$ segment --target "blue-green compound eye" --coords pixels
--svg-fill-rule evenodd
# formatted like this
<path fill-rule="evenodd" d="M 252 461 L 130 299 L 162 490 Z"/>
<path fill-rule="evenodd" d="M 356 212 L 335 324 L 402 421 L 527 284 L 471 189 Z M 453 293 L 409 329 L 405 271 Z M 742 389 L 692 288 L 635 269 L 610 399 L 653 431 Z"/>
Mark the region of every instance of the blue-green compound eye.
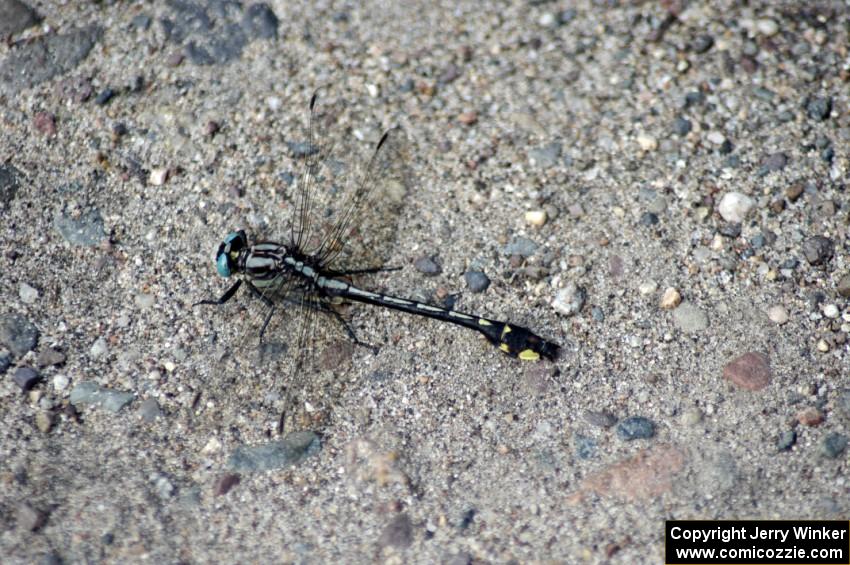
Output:
<path fill-rule="evenodd" d="M 247 242 L 246 236 L 244 231 L 230 232 L 219 247 L 216 259 L 216 268 L 219 275 L 225 278 L 231 276 L 234 266 L 234 260 L 232 254 L 238 252 L 246 246 Z"/>
<path fill-rule="evenodd" d="M 220 252 L 217 258 L 216 262 L 216 266 L 218 274 L 222 277 L 226 278 L 232 275 L 230 264 L 232 262 L 226 252 Z"/>

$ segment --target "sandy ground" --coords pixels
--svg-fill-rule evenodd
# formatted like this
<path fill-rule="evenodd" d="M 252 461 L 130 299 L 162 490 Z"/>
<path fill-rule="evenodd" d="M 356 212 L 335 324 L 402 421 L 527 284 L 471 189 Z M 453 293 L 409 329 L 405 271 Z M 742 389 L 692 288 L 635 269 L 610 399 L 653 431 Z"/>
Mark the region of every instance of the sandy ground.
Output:
<path fill-rule="evenodd" d="M 491 562 L 662 562 L 665 518 L 847 518 L 850 304 L 848 164 L 850 7 L 844 2 L 504 2 L 341 3 L 317 2 L 0 2 L 0 196 L 2 200 L 0 343 L 0 549 L 4 563 Z M 190 306 L 227 288 L 212 264 L 216 247 L 232 228 L 271 234 L 288 228 L 311 92 L 327 84 L 350 120 L 340 133 L 346 144 L 368 152 L 384 129 L 399 124 L 409 140 L 410 190 L 393 220 L 398 225 L 387 262 L 403 269 L 359 280 L 363 285 L 527 326 L 564 347 L 558 362 L 526 363 L 504 356 L 471 331 L 366 306 L 345 307 L 344 315 L 377 353 L 349 345 L 341 331 L 319 332 L 309 343 L 310 371 L 290 374 L 296 316 L 277 316 L 267 346 L 258 350 L 259 303 L 243 293 L 220 309 Z M 278 435 L 278 413 L 288 384 L 296 391 L 297 417 Z M 491 285 L 475 293 L 464 275 L 484 272 Z"/>

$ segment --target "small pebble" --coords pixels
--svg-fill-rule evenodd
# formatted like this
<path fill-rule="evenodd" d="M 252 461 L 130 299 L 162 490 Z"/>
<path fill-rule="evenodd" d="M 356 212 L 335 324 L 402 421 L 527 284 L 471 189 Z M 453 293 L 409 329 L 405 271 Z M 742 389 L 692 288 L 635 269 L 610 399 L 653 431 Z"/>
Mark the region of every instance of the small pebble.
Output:
<path fill-rule="evenodd" d="M 823 310 L 824 316 L 831 319 L 835 319 L 839 316 L 840 312 L 838 308 L 835 304 L 829 304 L 824 306 Z"/>
<path fill-rule="evenodd" d="M 658 290 L 658 286 L 657 282 L 651 280 L 640 283 L 638 290 L 639 290 L 640 294 L 645 296 L 654 293 Z"/>
<path fill-rule="evenodd" d="M 703 331 L 708 328 L 709 323 L 708 316 L 700 308 L 693 304 L 688 302 L 683 302 L 672 312 L 675 325 L 681 330 L 685 332 L 692 333 Z"/>
<path fill-rule="evenodd" d="M 46 523 L 48 518 L 47 514 L 27 503 L 23 503 L 18 506 L 16 514 L 16 521 L 18 529 L 25 531 L 34 532 L 42 528 Z"/>
<path fill-rule="evenodd" d="M 831 239 L 823 236 L 815 236 L 809 238 L 804 242 L 802 247 L 803 253 L 807 261 L 812 265 L 821 265 L 827 262 L 833 257 L 834 251 L 834 244 Z"/>
<path fill-rule="evenodd" d="M 832 97 L 815 97 L 809 99 L 806 103 L 806 110 L 809 117 L 814 120 L 819 121 L 824 121 L 828 119 L 831 113 L 832 107 Z"/>
<path fill-rule="evenodd" d="M 634 416 L 623 419 L 617 426 L 617 436 L 626 441 L 630 441 L 638 439 L 647 439 L 655 436 L 655 426 L 653 422 L 645 417 Z"/>
<path fill-rule="evenodd" d="M 773 322 L 779 325 L 785 324 L 789 319 L 789 315 L 785 308 L 778 305 L 774 305 L 769 308 L 767 312 L 768 318 Z"/>
<path fill-rule="evenodd" d="M 744 390 L 755 391 L 763 389 L 770 383 L 771 375 L 769 360 L 765 355 L 755 352 L 748 352 L 729 362 L 724 368 L 723 377 Z"/>
<path fill-rule="evenodd" d="M 151 170 L 148 182 L 153 186 L 160 186 L 164 185 L 167 181 L 169 177 L 170 169 L 168 168 L 156 168 Z"/>
<path fill-rule="evenodd" d="M 38 330 L 23 316 L 16 314 L 7 314 L 0 317 L 0 344 L 6 347 L 14 357 L 21 357 L 36 347 L 38 339 Z"/>
<path fill-rule="evenodd" d="M 791 449 L 796 442 L 797 436 L 796 432 L 793 430 L 786 430 L 780 434 L 777 443 L 777 449 L 780 451 L 787 451 Z"/>
<path fill-rule="evenodd" d="M 467 286 L 471 292 L 476 293 L 484 292 L 489 286 L 491 282 L 485 273 L 478 271 L 469 271 L 464 274 L 464 276 Z"/>
<path fill-rule="evenodd" d="M 824 420 L 824 413 L 813 407 L 808 407 L 798 412 L 795 417 L 796 421 L 805 426 L 811 427 L 815 427 L 821 424 Z"/>
<path fill-rule="evenodd" d="M 423 256 L 418 258 L 414 262 L 414 266 L 416 270 L 428 276 L 436 276 L 442 272 L 442 267 L 431 257 Z"/>
<path fill-rule="evenodd" d="M 609 412 L 605 411 L 597 411 L 589 410 L 584 413 L 584 417 L 587 422 L 593 426 L 605 429 L 609 428 L 616 424 L 617 420 L 615 416 Z"/>
<path fill-rule="evenodd" d="M 222 496 L 226 494 L 241 482 L 241 476 L 237 473 L 227 473 L 220 477 L 215 483 L 213 490 L 214 496 Z"/>
<path fill-rule="evenodd" d="M 839 295 L 845 298 L 850 298 L 850 274 L 842 276 L 837 285 L 836 289 Z"/>
<path fill-rule="evenodd" d="M 778 33 L 779 29 L 779 24 L 774 20 L 766 18 L 756 20 L 755 24 L 755 28 L 757 32 L 765 36 L 770 37 Z"/>
<path fill-rule="evenodd" d="M 39 382 L 40 377 L 37 371 L 29 367 L 19 367 L 14 373 L 12 377 L 14 382 L 25 392 L 29 391 Z"/>
<path fill-rule="evenodd" d="M 651 151 L 655 151 L 658 147 L 658 143 L 657 139 L 645 133 L 642 133 L 637 135 L 637 141 L 642 150 L 647 152 Z"/>
<path fill-rule="evenodd" d="M 110 88 L 106 88 L 98 94 L 95 100 L 95 104 L 101 106 L 105 105 L 116 96 L 116 92 Z"/>
<path fill-rule="evenodd" d="M 36 426 L 39 430 L 41 432 L 45 434 L 51 430 L 54 421 L 52 412 L 44 411 L 40 411 L 36 413 L 35 420 Z"/>
<path fill-rule="evenodd" d="M 571 281 L 565 287 L 558 290 L 551 304 L 554 310 L 559 313 L 566 316 L 571 316 L 580 312 L 584 305 L 587 297 L 586 291 Z"/>
<path fill-rule="evenodd" d="M 823 440 L 821 446 L 821 453 L 826 457 L 834 459 L 843 454 L 847 446 L 848 438 L 840 433 L 834 432 L 827 435 Z"/>
<path fill-rule="evenodd" d="M 546 222 L 548 220 L 546 211 L 543 210 L 525 211 L 525 221 L 529 224 L 538 227 L 543 226 Z"/>
<path fill-rule="evenodd" d="M 39 354 L 36 361 L 36 365 L 41 368 L 49 366 L 60 365 L 65 362 L 66 358 L 65 354 L 60 350 L 53 347 L 42 350 Z"/>
<path fill-rule="evenodd" d="M 155 398 L 147 398 L 139 405 L 138 413 L 142 420 L 149 423 L 154 421 L 158 418 L 162 416 L 162 411 Z"/>
<path fill-rule="evenodd" d="M 706 139 L 711 143 L 718 146 L 724 143 L 726 140 L 725 136 L 721 132 L 714 130 L 711 131 L 706 134 Z"/>
<path fill-rule="evenodd" d="M 664 292 L 661 299 L 660 303 L 660 307 L 666 310 L 670 310 L 677 307 L 681 303 L 682 297 L 678 290 L 672 287 L 668 287 Z"/>
<path fill-rule="evenodd" d="M 68 386 L 70 382 L 69 377 L 63 374 L 56 374 L 52 380 L 54 389 L 58 392 L 64 391 Z"/>
<path fill-rule="evenodd" d="M 103 337 L 99 337 L 94 343 L 91 347 L 89 353 L 92 358 L 97 359 L 103 356 L 107 353 L 108 349 L 108 345 L 106 339 Z"/>
<path fill-rule="evenodd" d="M 683 117 L 677 117 L 674 121 L 673 129 L 676 134 L 681 137 L 685 137 L 691 130 L 692 126 L 691 122 L 687 119 Z"/>
<path fill-rule="evenodd" d="M 743 222 L 749 212 L 755 204 L 754 200 L 748 196 L 737 192 L 727 192 L 722 198 L 718 206 L 718 211 L 722 218 L 728 222 L 739 223 Z"/>
<path fill-rule="evenodd" d="M 317 454 L 321 449 L 321 440 L 315 433 L 307 431 L 289 433 L 284 439 L 260 445 L 245 445 L 237 447 L 225 465 L 230 471 L 248 472 L 272 470 L 299 464 L 308 457 Z"/>
<path fill-rule="evenodd" d="M 830 351 L 830 347 L 829 343 L 825 340 L 823 339 L 819 339 L 816 345 L 817 350 L 823 353 L 826 353 Z"/>
<path fill-rule="evenodd" d="M 764 160 L 762 166 L 765 172 L 774 172 L 779 171 L 785 168 L 788 162 L 788 156 L 783 152 L 778 152 L 770 155 Z"/>
<path fill-rule="evenodd" d="M 530 239 L 522 236 L 516 236 L 511 242 L 504 246 L 503 253 L 507 255 L 518 255 L 522 257 L 529 257 L 533 255 L 539 247 L 537 243 Z"/>
<path fill-rule="evenodd" d="M 458 115 L 458 121 L 462 124 L 469 126 L 473 125 L 477 122 L 478 118 L 478 114 L 473 111 L 465 112 Z"/>
<path fill-rule="evenodd" d="M 21 300 L 25 303 L 29 304 L 33 304 L 37 300 L 39 295 L 38 290 L 26 283 L 20 283 L 19 288 L 19 296 Z"/>

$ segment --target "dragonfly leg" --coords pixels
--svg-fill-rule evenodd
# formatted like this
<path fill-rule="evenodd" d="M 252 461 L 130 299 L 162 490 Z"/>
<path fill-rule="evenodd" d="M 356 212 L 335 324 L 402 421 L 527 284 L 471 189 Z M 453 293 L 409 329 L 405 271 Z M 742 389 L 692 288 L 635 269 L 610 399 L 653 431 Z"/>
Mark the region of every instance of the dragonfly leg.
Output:
<path fill-rule="evenodd" d="M 240 287 L 243 281 L 238 279 L 235 284 L 228 289 L 220 298 L 216 299 L 210 299 L 202 300 L 193 304 L 193 307 L 204 304 L 217 305 L 222 305 L 229 301 L 235 294 Z M 253 288 L 253 285 L 248 284 Z"/>
<path fill-rule="evenodd" d="M 322 309 L 327 312 L 333 315 L 334 317 L 344 328 L 349 337 L 356 345 L 364 347 L 370 350 L 373 354 L 377 354 L 378 348 L 371 344 L 359 340 L 350 324 L 343 318 L 341 314 L 332 308 L 326 305 L 324 305 Z"/>
<path fill-rule="evenodd" d="M 247 285 L 252 294 L 263 302 L 268 307 L 268 311 L 259 333 L 259 341 L 261 344 L 265 332 L 275 311 L 275 304 L 254 285 L 249 281 Z"/>

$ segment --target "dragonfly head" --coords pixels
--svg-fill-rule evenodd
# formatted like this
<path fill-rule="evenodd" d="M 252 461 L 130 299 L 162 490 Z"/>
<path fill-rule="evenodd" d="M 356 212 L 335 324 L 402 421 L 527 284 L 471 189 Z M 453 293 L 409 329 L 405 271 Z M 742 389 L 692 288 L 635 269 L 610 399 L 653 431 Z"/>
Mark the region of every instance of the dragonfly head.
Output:
<path fill-rule="evenodd" d="M 237 260 L 241 251 L 247 246 L 247 238 L 243 229 L 235 232 L 231 232 L 220 245 L 216 257 L 216 268 L 219 275 L 225 278 L 231 276 L 237 267 Z"/>

